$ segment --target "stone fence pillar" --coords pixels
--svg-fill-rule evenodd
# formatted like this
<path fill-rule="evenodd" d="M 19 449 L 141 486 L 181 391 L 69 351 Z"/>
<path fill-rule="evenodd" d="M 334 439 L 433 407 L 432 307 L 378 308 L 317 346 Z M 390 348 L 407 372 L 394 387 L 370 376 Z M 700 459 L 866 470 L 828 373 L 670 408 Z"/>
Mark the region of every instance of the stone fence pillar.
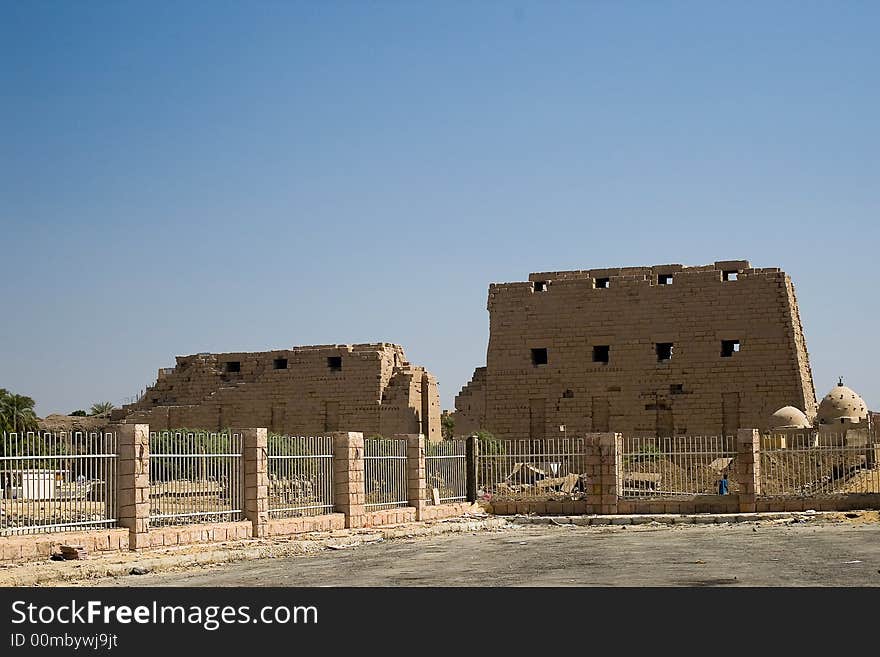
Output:
<path fill-rule="evenodd" d="M 585 436 L 585 455 L 588 502 L 596 513 L 603 514 L 616 514 L 618 507 L 618 500 L 621 494 L 622 484 L 619 474 L 619 469 L 622 458 L 622 436 L 618 433 L 592 433 Z"/>
<path fill-rule="evenodd" d="M 115 427 L 118 443 L 117 485 L 118 525 L 129 530 L 129 548 L 133 550 L 149 546 L 150 483 L 149 466 L 149 424 L 120 424 Z"/>
<path fill-rule="evenodd" d="M 621 433 L 601 433 L 599 437 L 599 442 L 601 465 L 601 480 L 602 494 L 599 512 L 603 514 L 616 514 L 618 510 L 618 500 L 622 493 L 622 481 L 621 474 L 623 443 Z"/>
<path fill-rule="evenodd" d="M 737 451 L 735 471 L 739 488 L 739 512 L 756 512 L 756 497 L 761 494 L 760 477 L 760 432 L 756 429 L 739 429 L 737 433 Z"/>
<path fill-rule="evenodd" d="M 268 477 L 268 448 L 267 437 L 268 433 L 266 428 L 244 428 L 233 429 L 232 433 L 242 436 L 242 464 L 244 496 L 244 515 L 252 524 L 252 537 L 261 539 L 267 535 L 269 512 L 268 490 L 269 486 Z"/>
<path fill-rule="evenodd" d="M 346 528 L 364 527 L 365 522 L 364 449 L 364 441 L 363 434 L 359 432 L 329 432 L 334 442 L 334 486 L 335 510 L 344 514 Z"/>

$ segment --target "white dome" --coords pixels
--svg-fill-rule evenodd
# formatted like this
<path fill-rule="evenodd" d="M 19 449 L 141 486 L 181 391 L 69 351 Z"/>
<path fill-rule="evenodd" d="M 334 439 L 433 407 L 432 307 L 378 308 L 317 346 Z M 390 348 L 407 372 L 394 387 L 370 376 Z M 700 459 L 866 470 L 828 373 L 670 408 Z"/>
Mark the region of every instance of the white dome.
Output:
<path fill-rule="evenodd" d="M 857 423 L 867 419 L 867 407 L 863 399 L 851 389 L 843 385 L 841 380 L 821 401 L 818 408 L 818 419 L 820 424 Z"/>
<path fill-rule="evenodd" d="M 805 429 L 812 428 L 804 412 L 792 406 L 786 406 L 779 409 L 771 415 L 769 422 L 769 429 Z"/>

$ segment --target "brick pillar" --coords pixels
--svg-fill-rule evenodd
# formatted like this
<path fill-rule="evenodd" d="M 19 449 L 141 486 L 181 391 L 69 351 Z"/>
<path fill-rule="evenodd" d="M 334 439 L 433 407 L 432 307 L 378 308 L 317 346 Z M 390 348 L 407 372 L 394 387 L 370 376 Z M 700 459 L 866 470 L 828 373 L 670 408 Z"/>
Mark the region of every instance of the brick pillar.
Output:
<path fill-rule="evenodd" d="M 585 435 L 585 475 L 588 506 L 596 513 L 603 514 L 617 514 L 617 505 L 622 489 L 622 481 L 619 477 L 618 469 L 622 458 L 622 435 L 615 433 L 593 433 Z"/>
<path fill-rule="evenodd" d="M 365 523 L 365 508 L 364 463 L 363 459 L 364 449 L 364 443 L 363 434 L 358 432 L 329 432 L 334 442 L 334 486 L 335 510 L 345 515 L 345 528 L 352 528 L 363 527 Z"/>
<path fill-rule="evenodd" d="M 622 435 L 618 433 L 600 433 L 598 437 L 601 483 L 601 498 L 599 508 L 599 514 L 616 514 L 618 510 L 618 500 L 622 492 L 622 480 L 619 475 L 618 469 L 622 461 Z"/>
<path fill-rule="evenodd" d="M 268 503 L 268 468 L 267 445 L 267 428 L 245 428 L 243 429 L 233 429 L 232 433 L 242 435 L 242 461 L 244 496 L 244 513 L 246 518 L 252 522 L 252 537 L 261 538 L 267 535 L 269 514 Z"/>
<path fill-rule="evenodd" d="M 737 436 L 736 475 L 739 488 L 739 512 L 756 512 L 756 497 L 761 494 L 760 483 L 760 432 L 756 429 L 738 429 Z"/>
<path fill-rule="evenodd" d="M 425 447 L 425 438 L 423 434 L 397 434 L 394 438 L 407 440 L 407 456 L 406 465 L 407 477 L 407 490 L 408 504 L 416 509 L 416 520 L 422 520 L 427 499 L 426 482 Z"/>
<path fill-rule="evenodd" d="M 149 546 L 149 515 L 150 511 L 149 492 L 149 424 L 120 424 L 116 428 L 118 440 L 117 485 L 118 515 L 118 525 L 129 530 L 129 548 L 133 550 Z"/>

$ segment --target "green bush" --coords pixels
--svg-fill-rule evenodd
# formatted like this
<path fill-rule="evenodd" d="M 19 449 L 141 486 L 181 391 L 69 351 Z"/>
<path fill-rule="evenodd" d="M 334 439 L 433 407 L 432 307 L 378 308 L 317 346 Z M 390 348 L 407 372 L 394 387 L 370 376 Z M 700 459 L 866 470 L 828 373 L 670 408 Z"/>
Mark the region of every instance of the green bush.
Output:
<path fill-rule="evenodd" d="M 454 429 L 455 423 L 453 415 L 443 415 L 441 418 L 441 434 L 442 438 L 448 440 L 453 439 L 454 435 Z"/>
<path fill-rule="evenodd" d="M 491 456 L 498 455 L 502 455 L 506 453 L 504 441 L 496 438 L 491 432 L 485 430 L 481 430 L 475 433 L 478 441 L 478 450 L 480 455 L 486 455 Z"/>

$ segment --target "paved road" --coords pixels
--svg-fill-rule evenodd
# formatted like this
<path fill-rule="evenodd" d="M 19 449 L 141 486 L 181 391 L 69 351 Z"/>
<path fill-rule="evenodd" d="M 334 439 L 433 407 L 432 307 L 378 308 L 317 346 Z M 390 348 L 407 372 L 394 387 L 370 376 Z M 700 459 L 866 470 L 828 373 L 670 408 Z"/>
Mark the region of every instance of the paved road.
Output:
<path fill-rule="evenodd" d="M 128 576 L 99 583 L 114 586 L 592 586 L 880 586 L 880 524 L 814 523 L 792 525 L 686 525 L 667 527 L 589 527 L 530 525 L 504 531 L 446 535 L 373 544 L 308 556 L 239 562 L 190 571 Z"/>

